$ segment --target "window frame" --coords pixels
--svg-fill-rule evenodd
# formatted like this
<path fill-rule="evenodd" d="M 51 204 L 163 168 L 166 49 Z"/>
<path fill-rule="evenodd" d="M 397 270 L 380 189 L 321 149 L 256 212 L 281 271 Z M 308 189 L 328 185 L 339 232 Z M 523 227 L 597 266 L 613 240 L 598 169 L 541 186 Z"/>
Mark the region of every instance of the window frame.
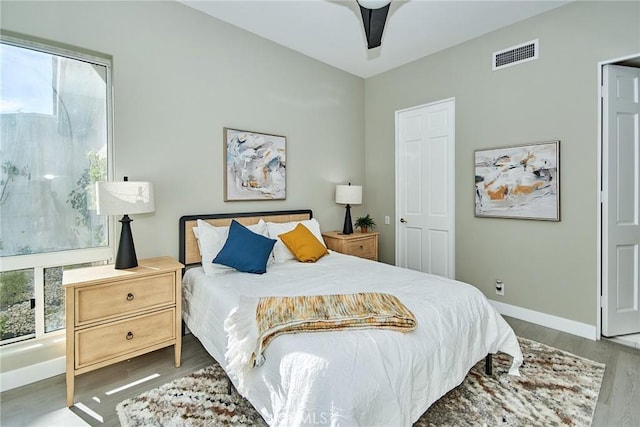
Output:
<path fill-rule="evenodd" d="M 112 216 L 108 218 L 106 227 L 107 241 L 107 246 L 82 249 L 64 250 L 33 254 L 29 254 L 0 257 L 0 272 L 27 269 L 33 269 L 34 277 L 35 321 L 35 337 L 31 336 L 22 339 L 8 340 L 1 346 L 2 355 L 24 350 L 39 344 L 59 340 L 59 336 L 65 334 L 65 327 L 55 331 L 45 332 L 44 269 L 49 268 L 85 263 L 105 261 L 111 262 L 114 257 L 116 219 Z M 110 56 L 100 54 L 73 47 L 64 47 L 51 42 L 43 41 L 36 41 L 26 36 L 4 32 L 0 32 L 0 43 L 80 61 L 105 67 L 106 105 L 107 180 L 112 180 L 114 175 L 113 109 L 112 59 Z"/>

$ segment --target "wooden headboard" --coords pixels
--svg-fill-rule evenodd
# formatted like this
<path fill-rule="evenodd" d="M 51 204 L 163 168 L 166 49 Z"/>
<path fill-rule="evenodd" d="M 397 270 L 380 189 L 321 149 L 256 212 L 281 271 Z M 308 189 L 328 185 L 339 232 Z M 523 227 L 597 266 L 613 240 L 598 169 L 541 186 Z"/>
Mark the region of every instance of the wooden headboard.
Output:
<path fill-rule="evenodd" d="M 204 220 L 215 226 L 229 226 L 233 219 L 244 225 L 249 225 L 256 224 L 261 218 L 266 222 L 284 222 L 308 220 L 312 218 L 312 210 L 286 210 L 284 211 L 250 212 L 194 215 L 182 216 L 179 221 L 179 261 L 187 267 L 201 264 L 201 258 L 196 238 L 193 232 L 192 228 L 197 226 L 197 219 Z"/>

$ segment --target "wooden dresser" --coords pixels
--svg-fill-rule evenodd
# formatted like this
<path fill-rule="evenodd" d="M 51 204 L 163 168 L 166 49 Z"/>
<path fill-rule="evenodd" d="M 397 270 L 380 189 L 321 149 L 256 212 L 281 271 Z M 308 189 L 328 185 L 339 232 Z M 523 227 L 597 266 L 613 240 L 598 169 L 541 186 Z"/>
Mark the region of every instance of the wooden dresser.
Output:
<path fill-rule="evenodd" d="M 366 233 L 356 232 L 346 235 L 336 231 L 321 233 L 328 248 L 335 251 L 345 254 L 352 255 L 376 261 L 378 260 L 378 232 L 370 232 Z"/>
<path fill-rule="evenodd" d="M 184 266 L 170 257 L 158 257 L 139 261 L 138 267 L 124 270 L 116 270 L 113 265 L 83 268 L 64 271 L 63 275 L 66 303 L 66 359 L 67 405 L 71 407 L 74 403 L 74 386 L 75 376 L 87 372 L 168 346 L 174 345 L 175 366 L 180 367 L 181 359 L 181 271 Z"/>

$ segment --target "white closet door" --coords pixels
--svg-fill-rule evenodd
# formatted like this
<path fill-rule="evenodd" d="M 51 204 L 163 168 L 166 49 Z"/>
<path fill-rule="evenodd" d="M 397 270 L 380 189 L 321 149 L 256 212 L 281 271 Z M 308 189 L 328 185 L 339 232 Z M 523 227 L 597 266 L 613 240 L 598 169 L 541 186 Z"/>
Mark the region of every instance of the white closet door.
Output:
<path fill-rule="evenodd" d="M 603 251 L 602 335 L 613 336 L 640 332 L 640 299 L 639 278 L 640 256 L 640 145 L 639 141 L 640 125 L 640 69 L 609 65 L 604 67 L 603 110 Z"/>
<path fill-rule="evenodd" d="M 451 99 L 397 112 L 396 117 L 396 176 L 397 212 L 398 223 L 396 229 L 396 265 L 451 278 L 455 277 L 455 238 L 454 234 L 455 216 L 454 204 L 455 198 L 454 176 L 455 172 L 455 101 Z"/>

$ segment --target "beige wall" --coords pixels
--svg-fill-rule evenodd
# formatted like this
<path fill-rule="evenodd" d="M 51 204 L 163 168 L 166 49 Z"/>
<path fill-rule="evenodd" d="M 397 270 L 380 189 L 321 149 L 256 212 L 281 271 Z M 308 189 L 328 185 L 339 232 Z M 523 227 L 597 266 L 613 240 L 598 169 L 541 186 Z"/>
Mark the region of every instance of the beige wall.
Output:
<path fill-rule="evenodd" d="M 596 293 L 597 83 L 597 62 L 640 52 L 640 2 L 576 2 L 435 54 L 366 80 L 366 179 L 365 198 L 373 216 L 377 218 L 394 214 L 394 155 L 394 111 L 455 96 L 456 120 L 456 277 L 473 284 L 491 298 L 509 304 L 591 325 L 596 325 Z M 557 139 L 561 140 L 561 222 L 474 218 L 473 150 Z M 491 52 L 539 38 L 540 56 L 538 60 L 492 72 Z M 395 232 L 393 222 L 390 226 L 381 226 L 381 260 L 393 263 Z M 506 283 L 505 297 L 497 297 L 494 291 L 495 278 Z"/>
<path fill-rule="evenodd" d="M 138 257 L 178 255 L 178 218 L 185 214 L 311 208 L 325 229 L 336 229 L 342 226 L 345 208 L 333 203 L 335 184 L 350 181 L 361 184 L 364 180 L 364 139 L 364 80 L 285 48 L 175 2 L 24 2 L 2 1 L 0 14 L 2 29 L 102 53 L 113 56 L 115 169 L 117 180 L 126 175 L 132 180 L 149 180 L 155 184 L 156 210 L 155 214 L 134 216 L 133 231 Z M 223 130 L 225 126 L 287 136 L 287 201 L 259 202 L 223 202 Z"/>

